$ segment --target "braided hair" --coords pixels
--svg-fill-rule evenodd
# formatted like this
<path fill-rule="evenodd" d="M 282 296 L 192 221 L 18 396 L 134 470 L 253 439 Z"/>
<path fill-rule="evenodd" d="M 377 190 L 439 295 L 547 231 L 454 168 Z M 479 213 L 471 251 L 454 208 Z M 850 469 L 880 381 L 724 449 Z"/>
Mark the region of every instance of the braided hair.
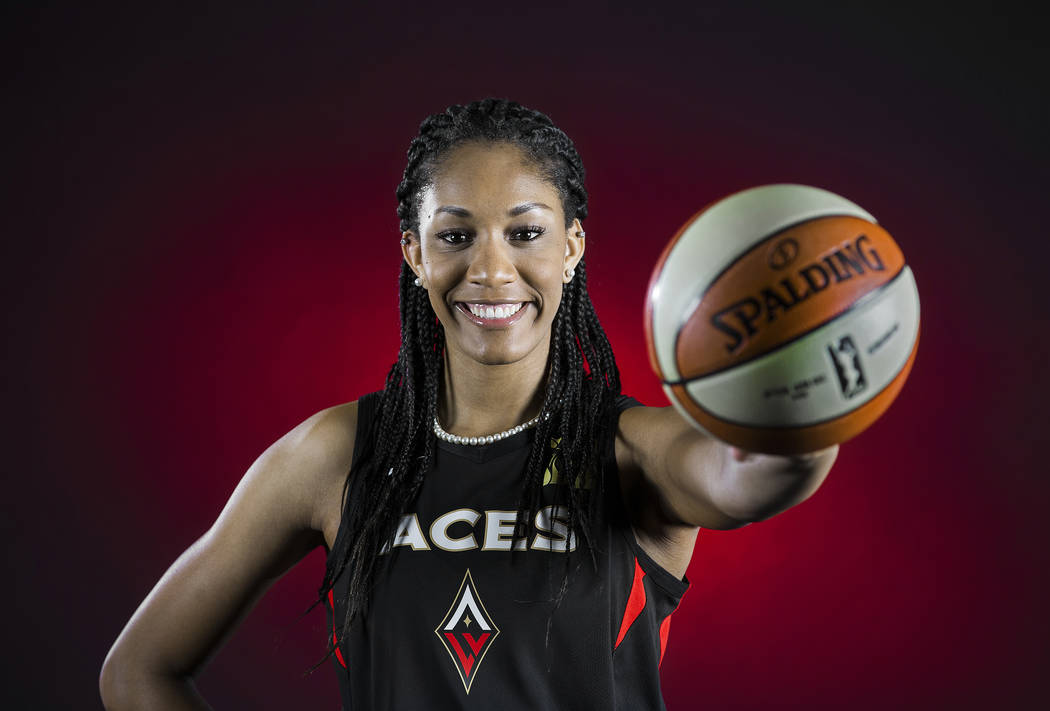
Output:
<path fill-rule="evenodd" d="M 366 612 L 375 582 L 396 551 L 389 548 L 405 511 L 416 500 L 433 460 L 436 439 L 431 426 L 436 414 L 444 359 L 444 332 L 424 290 L 413 286 L 414 274 L 403 261 L 399 278 L 401 341 L 397 360 L 390 369 L 377 407 L 376 425 L 367 441 L 360 443 L 359 453 L 343 487 L 344 520 L 350 528 L 330 556 L 316 605 L 324 599 L 344 570 L 350 576 L 339 640 L 345 638 L 353 621 Z M 613 352 L 588 295 L 586 267 L 582 260 L 575 266 L 576 277 L 563 286 L 562 299 L 552 325 L 546 392 L 542 410 L 553 416 L 539 422 L 527 461 L 518 502 L 517 535 L 522 535 L 540 507 L 544 474 L 551 455 L 547 444 L 560 437 L 556 452 L 559 471 L 587 473 L 590 487 L 564 486 L 566 521 L 596 565 L 592 528 L 602 497 L 602 444 L 610 441 L 615 423 L 615 401 L 620 392 L 620 379 Z M 544 114 L 508 100 L 488 98 L 426 117 L 408 150 L 408 162 L 397 191 L 400 230 L 418 232 L 419 197 L 450 150 L 466 142 L 514 144 L 558 191 L 564 210 L 567 227 L 588 215 L 583 164 L 571 140 Z M 567 590 L 569 553 L 565 575 L 555 600 L 555 610 Z M 336 650 L 331 636 L 325 658 Z"/>

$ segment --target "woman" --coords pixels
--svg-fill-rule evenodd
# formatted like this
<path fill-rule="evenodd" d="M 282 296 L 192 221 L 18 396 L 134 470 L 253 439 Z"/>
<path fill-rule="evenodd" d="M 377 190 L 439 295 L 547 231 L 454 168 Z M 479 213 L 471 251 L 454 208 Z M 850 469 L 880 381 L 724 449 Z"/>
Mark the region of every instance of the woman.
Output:
<path fill-rule="evenodd" d="M 791 458 L 742 453 L 700 433 L 671 408 L 647 408 L 621 395 L 616 362 L 587 295 L 583 219 L 588 215 L 583 166 L 571 141 L 542 114 L 505 100 L 488 99 L 428 117 L 410 146 L 408 164 L 397 192 L 403 256 L 400 280 L 402 344 L 383 391 L 315 414 L 275 443 L 250 468 L 212 528 L 171 566 L 115 642 L 102 670 L 101 689 L 107 708 L 206 708 L 191 679 L 270 584 L 319 544 L 330 553 L 320 594 L 333 625 L 328 647 L 339 675 L 345 709 L 467 708 L 662 709 L 658 673 L 672 614 L 688 584 L 684 577 L 699 527 L 730 529 L 770 517 L 809 497 L 826 477 L 838 448 Z"/>

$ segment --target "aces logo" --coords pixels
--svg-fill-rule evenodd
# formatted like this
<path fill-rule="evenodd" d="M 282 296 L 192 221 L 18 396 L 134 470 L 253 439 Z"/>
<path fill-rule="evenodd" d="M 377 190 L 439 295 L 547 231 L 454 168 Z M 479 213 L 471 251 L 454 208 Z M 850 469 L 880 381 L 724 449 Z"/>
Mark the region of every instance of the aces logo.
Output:
<path fill-rule="evenodd" d="M 434 631 L 448 652 L 468 694 L 481 662 L 495 639 L 499 634 L 499 630 L 485 609 L 468 569 L 445 617 Z"/>

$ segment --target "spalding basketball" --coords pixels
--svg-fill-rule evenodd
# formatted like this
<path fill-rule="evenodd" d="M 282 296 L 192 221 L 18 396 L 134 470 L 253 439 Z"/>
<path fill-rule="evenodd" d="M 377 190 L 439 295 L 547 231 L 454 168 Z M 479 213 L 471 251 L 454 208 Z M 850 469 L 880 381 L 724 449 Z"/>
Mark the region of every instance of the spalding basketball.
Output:
<path fill-rule="evenodd" d="M 691 218 L 672 239 L 656 264 L 647 295 L 645 325 L 650 361 L 673 405 L 700 429 L 729 444 L 754 452 L 792 454 L 813 451 L 851 439 L 875 421 L 898 395 L 914 361 L 918 341 L 919 303 L 914 278 L 893 238 L 863 208 L 829 191 L 802 185 L 780 184 L 745 189 L 705 208 Z"/>

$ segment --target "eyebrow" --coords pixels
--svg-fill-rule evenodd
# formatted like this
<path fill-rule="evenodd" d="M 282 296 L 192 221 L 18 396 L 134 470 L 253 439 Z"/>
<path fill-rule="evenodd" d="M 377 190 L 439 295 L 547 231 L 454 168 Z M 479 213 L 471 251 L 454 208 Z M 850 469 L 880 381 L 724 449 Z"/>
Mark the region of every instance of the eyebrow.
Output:
<path fill-rule="evenodd" d="M 552 208 L 545 204 L 540 202 L 528 202 L 519 205 L 508 211 L 508 215 L 512 217 L 518 216 L 536 208 L 544 209 L 553 212 Z M 438 208 L 434 214 L 446 213 L 462 217 L 471 217 L 472 213 L 468 210 L 459 206 L 449 205 L 445 205 Z"/>
<path fill-rule="evenodd" d="M 537 202 L 526 202 L 511 209 L 508 214 L 513 217 L 520 215 L 533 209 L 540 208 L 553 212 L 552 208 L 543 203 Z"/>

